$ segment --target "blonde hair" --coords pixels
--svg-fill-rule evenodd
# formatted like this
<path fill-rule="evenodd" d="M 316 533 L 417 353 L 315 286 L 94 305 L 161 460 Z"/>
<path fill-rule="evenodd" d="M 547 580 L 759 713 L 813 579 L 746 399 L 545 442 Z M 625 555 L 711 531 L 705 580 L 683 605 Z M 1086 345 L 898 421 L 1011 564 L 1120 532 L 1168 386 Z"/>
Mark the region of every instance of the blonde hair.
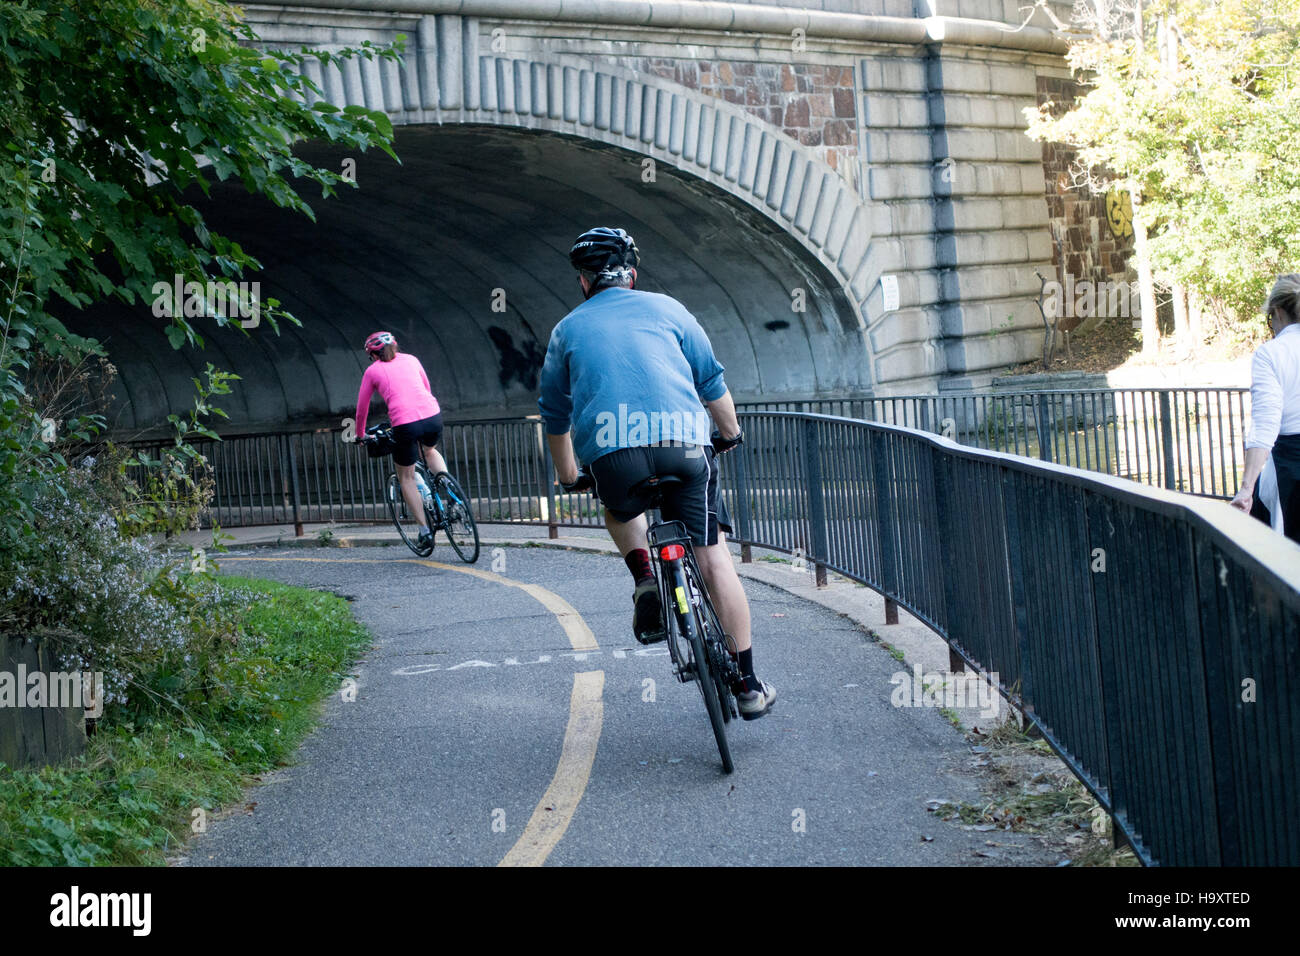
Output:
<path fill-rule="evenodd" d="M 1275 308 L 1279 310 L 1285 322 L 1292 323 L 1300 321 L 1300 274 L 1292 273 L 1279 276 L 1268 297 L 1264 310 L 1266 314 L 1271 314 Z"/>
<path fill-rule="evenodd" d="M 391 362 L 398 352 L 398 348 L 396 343 L 390 343 L 386 345 L 377 353 L 380 360 L 384 362 Z"/>

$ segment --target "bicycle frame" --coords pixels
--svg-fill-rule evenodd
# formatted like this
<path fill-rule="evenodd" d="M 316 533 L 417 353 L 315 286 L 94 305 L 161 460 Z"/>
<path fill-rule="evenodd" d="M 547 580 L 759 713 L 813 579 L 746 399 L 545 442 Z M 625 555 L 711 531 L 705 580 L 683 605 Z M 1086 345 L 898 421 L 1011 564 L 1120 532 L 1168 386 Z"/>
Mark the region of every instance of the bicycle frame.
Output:
<path fill-rule="evenodd" d="M 682 682 L 695 681 L 701 691 L 725 772 L 730 774 L 735 768 L 724 726 L 739 714 L 730 689 L 739 673 L 724 644 L 727 639 L 709 597 L 707 587 L 696 562 L 692 544 L 682 521 L 656 522 L 647 531 L 663 611 L 665 634 L 676 677 Z M 678 642 L 679 633 L 689 651 L 683 651 Z"/>
<path fill-rule="evenodd" d="M 474 563 L 480 554 L 480 540 L 470 504 L 463 490 L 453 477 L 448 476 L 448 485 L 442 488 L 430 472 L 424 457 L 422 445 L 420 456 L 413 465 L 416 475 L 428 489 L 429 497 L 421 501 L 426 527 L 433 534 L 443 530 L 454 550 L 466 563 Z M 397 469 L 390 474 L 387 485 L 388 503 L 392 517 L 404 541 L 419 556 L 426 556 L 432 552 L 432 544 L 428 544 L 428 550 L 418 548 L 402 522 L 415 519 L 402 491 Z M 463 511 L 463 522 L 472 538 L 472 554 L 467 541 L 463 543 L 459 539 L 461 535 L 452 530 L 459 520 L 454 513 L 457 506 Z M 391 426 L 385 425 L 367 429 L 367 434 L 391 440 Z"/>
<path fill-rule="evenodd" d="M 725 660 L 715 659 L 713 664 L 728 685 L 736 683 L 739 673 L 734 661 L 730 656 L 730 638 L 723 629 L 697 563 L 692 543 L 683 521 L 655 522 L 647 529 L 647 538 L 652 552 L 652 566 L 660 570 L 656 577 L 659 584 L 665 627 L 669 627 L 673 609 L 680 613 L 682 624 L 688 627 L 696 626 L 690 611 L 692 606 L 698 609 L 706 632 L 701 635 L 708 650 L 713 651 L 712 645 L 719 644 Z M 694 674 L 684 661 L 677 661 L 674 640 L 667 641 L 678 679 L 683 682 L 695 679 Z M 663 549 L 671 545 L 681 545 L 684 554 L 679 558 L 667 560 L 662 557 Z M 691 577 L 700 583 L 699 587 L 692 586 Z M 685 636 L 689 644 L 690 635 Z M 687 572 L 688 563 L 691 573 Z"/>
<path fill-rule="evenodd" d="M 421 463 L 417 463 L 414 467 L 418 476 L 422 479 L 430 491 L 430 500 L 422 499 L 423 510 L 430 529 L 435 530 L 442 528 L 444 510 L 438 490 L 433 484 L 426 467 Z M 389 476 L 388 486 L 393 488 L 394 482 L 400 490 L 400 477 L 395 469 Z M 409 506 L 400 491 L 396 502 L 403 510 L 403 515 L 409 511 Z"/>
<path fill-rule="evenodd" d="M 655 523 L 647 529 L 647 538 L 652 552 L 652 566 L 656 569 L 665 631 L 683 626 L 692 627 L 690 608 L 693 602 L 684 566 L 687 559 L 694 563 L 694 553 L 684 524 L 679 521 Z M 688 661 L 678 659 L 676 640 L 673 634 L 667 632 L 666 636 L 675 676 L 683 683 L 696 679 Z M 682 545 L 683 557 L 666 561 L 662 556 L 663 549 L 671 545 Z M 674 608 L 682 615 L 680 620 L 672 613 Z M 688 633 L 683 635 L 689 645 L 690 637 Z"/>

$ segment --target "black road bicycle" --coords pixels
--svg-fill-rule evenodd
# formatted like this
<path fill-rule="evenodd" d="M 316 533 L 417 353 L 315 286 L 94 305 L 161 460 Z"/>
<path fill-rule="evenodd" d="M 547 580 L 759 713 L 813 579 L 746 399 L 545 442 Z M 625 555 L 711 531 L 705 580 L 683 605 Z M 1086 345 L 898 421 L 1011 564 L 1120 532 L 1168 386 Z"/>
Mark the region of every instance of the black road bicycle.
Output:
<path fill-rule="evenodd" d="M 480 553 L 479 534 L 467 496 L 456 480 L 448 473 L 445 488 L 438 487 L 422 458 L 415 463 L 417 483 L 423 483 L 425 518 L 429 529 L 436 538 L 437 531 L 443 531 L 457 554 L 466 563 L 475 563 Z M 423 548 L 419 541 L 420 523 L 407 504 L 396 471 L 389 475 L 385 493 L 391 517 L 404 542 L 417 556 L 427 557 L 433 553 L 432 539 Z M 372 444 L 368 451 L 375 457 L 392 452 L 393 436 L 391 426 L 386 423 L 367 428 L 366 433 Z"/>
<path fill-rule="evenodd" d="M 694 681 L 701 691 L 717 743 L 724 771 L 731 774 L 734 768 L 724 726 L 740 714 L 733 693 L 744 684 L 736 659 L 732 656 L 733 642 L 725 633 L 714 609 L 695 557 L 691 541 L 683 521 L 655 521 L 648 529 L 652 568 L 658 584 L 668 647 L 674 674 L 683 683 Z M 643 495 L 656 511 L 661 507 L 664 493 L 682 484 L 682 479 L 675 476 L 650 476 L 632 488 L 633 495 Z"/>

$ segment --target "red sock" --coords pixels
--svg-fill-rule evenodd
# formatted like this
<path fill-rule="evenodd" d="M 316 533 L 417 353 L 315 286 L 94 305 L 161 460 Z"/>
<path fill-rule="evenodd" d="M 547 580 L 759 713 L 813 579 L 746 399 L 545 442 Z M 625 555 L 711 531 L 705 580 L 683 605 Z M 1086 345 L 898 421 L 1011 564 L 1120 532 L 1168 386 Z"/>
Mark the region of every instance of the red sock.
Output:
<path fill-rule="evenodd" d="M 634 549 L 625 556 L 625 562 L 634 579 L 638 583 L 652 576 L 648 549 Z"/>

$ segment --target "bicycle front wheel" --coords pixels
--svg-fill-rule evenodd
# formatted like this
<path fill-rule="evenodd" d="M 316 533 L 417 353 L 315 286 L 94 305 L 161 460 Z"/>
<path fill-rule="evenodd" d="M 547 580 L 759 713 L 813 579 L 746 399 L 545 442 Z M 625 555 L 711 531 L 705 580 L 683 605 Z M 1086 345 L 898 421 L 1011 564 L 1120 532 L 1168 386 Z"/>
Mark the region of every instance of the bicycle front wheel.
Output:
<path fill-rule="evenodd" d="M 446 508 L 444 529 L 451 544 L 463 561 L 467 563 L 475 563 L 480 553 L 480 541 L 476 523 L 467 497 L 458 482 L 448 474 L 447 481 L 447 489 L 444 502 Z"/>
<path fill-rule="evenodd" d="M 421 548 L 419 540 L 420 525 L 418 519 L 411 514 L 403 496 L 400 481 L 396 474 L 390 476 L 386 494 L 391 517 L 403 541 L 417 556 L 426 557 L 433 552 L 432 543 Z"/>
<path fill-rule="evenodd" d="M 701 629 L 697 627 L 692 629 L 691 642 L 693 654 L 695 658 L 697 682 L 703 695 L 725 773 L 731 773 L 735 770 L 726 735 L 724 715 L 716 684 L 711 671 Z"/>

